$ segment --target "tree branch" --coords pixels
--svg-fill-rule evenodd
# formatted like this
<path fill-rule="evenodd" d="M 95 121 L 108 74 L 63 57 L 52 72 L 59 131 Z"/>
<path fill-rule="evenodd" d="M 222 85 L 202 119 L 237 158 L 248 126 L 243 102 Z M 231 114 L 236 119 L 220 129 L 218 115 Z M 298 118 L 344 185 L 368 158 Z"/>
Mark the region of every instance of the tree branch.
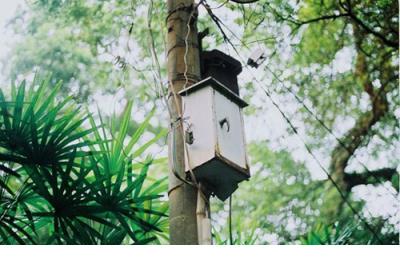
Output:
<path fill-rule="evenodd" d="M 286 17 L 281 14 L 274 9 L 270 4 L 266 4 L 273 12 L 276 16 L 285 21 L 295 24 L 298 28 L 304 25 L 316 22 L 327 20 L 334 20 L 342 17 L 346 17 L 350 18 L 353 22 L 357 23 L 365 32 L 374 36 L 381 40 L 384 44 L 388 46 L 393 48 L 398 49 L 399 45 L 398 40 L 391 40 L 386 37 L 382 32 L 377 31 L 370 27 L 356 15 L 351 6 L 349 0 L 346 6 L 342 1 L 339 1 L 340 6 L 345 12 L 343 13 L 327 15 L 322 16 L 303 21 L 294 19 L 291 15 L 286 16 Z M 396 36 L 398 36 L 398 31 L 395 31 Z"/>
<path fill-rule="evenodd" d="M 353 23 L 354 36 L 357 53 L 355 69 L 355 76 L 362 85 L 364 92 L 368 94 L 371 102 L 371 109 L 363 113 L 357 120 L 354 126 L 345 135 L 341 143 L 336 146 L 332 152 L 331 157 L 330 171 L 333 177 L 338 184 L 345 189 L 348 188 L 347 183 L 345 180 L 346 175 L 345 170 L 351 157 L 369 134 L 373 125 L 374 125 L 389 112 L 389 103 L 387 99 L 387 95 L 388 91 L 383 86 L 376 92 L 370 78 L 368 70 L 368 63 L 365 55 L 361 50 L 361 44 L 365 37 L 366 33 L 360 30 L 359 25 L 355 23 Z"/>
<path fill-rule="evenodd" d="M 398 41 L 394 40 L 387 39 L 383 34 L 379 32 L 374 30 L 368 26 L 354 13 L 349 1 L 348 0 L 347 6 L 341 1 L 339 1 L 340 6 L 345 10 L 350 18 L 360 26 L 361 26 L 366 33 L 374 35 L 376 37 L 382 41 L 385 45 L 398 49 L 399 45 Z"/>
<path fill-rule="evenodd" d="M 341 14 L 333 15 L 327 15 L 303 21 L 298 21 L 292 20 L 291 22 L 299 26 L 301 26 L 307 24 L 324 20 L 334 20 L 338 18 L 344 17 L 348 17 L 350 15 L 347 13 L 339 13 Z"/>
<path fill-rule="evenodd" d="M 240 4 L 247 4 L 254 3 L 260 0 L 230 0 L 230 1 Z"/>
<path fill-rule="evenodd" d="M 354 187 L 358 185 L 369 184 L 378 184 L 382 182 L 383 181 L 392 181 L 393 176 L 397 175 L 396 179 L 399 179 L 399 174 L 398 176 L 396 169 L 388 168 L 382 168 L 384 169 L 380 169 L 368 172 L 360 173 L 345 173 L 344 178 L 345 184 L 346 182 L 346 187 L 347 191 L 349 191 Z M 398 190 L 398 188 L 395 189 Z"/>

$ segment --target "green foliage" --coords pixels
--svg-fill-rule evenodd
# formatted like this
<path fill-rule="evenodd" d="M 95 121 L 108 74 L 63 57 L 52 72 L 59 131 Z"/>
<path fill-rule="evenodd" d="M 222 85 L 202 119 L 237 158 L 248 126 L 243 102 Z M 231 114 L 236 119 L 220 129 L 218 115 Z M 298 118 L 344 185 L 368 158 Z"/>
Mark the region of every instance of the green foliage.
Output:
<path fill-rule="evenodd" d="M 317 216 L 322 204 L 319 200 L 323 192 L 330 191 L 322 182 L 312 182 L 304 163 L 294 160 L 288 152 L 283 150 L 277 151 L 270 150 L 268 142 L 250 144 L 251 163 L 254 167 L 250 182 L 243 182 L 235 193 L 232 203 L 233 229 L 235 239 L 248 240 L 256 239 L 258 244 L 270 244 L 269 235 L 275 235 L 275 243 L 285 243 L 293 241 L 297 235 L 302 233 L 306 224 L 311 223 Z M 215 209 L 220 210 L 215 216 L 217 221 L 226 217 L 227 205 L 222 203 L 215 203 Z M 222 239 L 228 239 L 227 224 L 225 222 Z M 236 232 L 241 232 L 243 236 L 236 236 Z"/>
<path fill-rule="evenodd" d="M 366 231 L 362 225 L 358 224 L 353 221 L 344 219 L 346 220 L 340 221 L 336 221 L 335 223 L 328 225 L 320 223 L 317 223 L 307 234 L 300 238 L 301 244 L 308 245 L 350 245 L 375 244 L 380 244 L 380 241 L 375 238 L 369 231 Z M 394 234 L 393 235 L 389 234 L 390 235 L 381 235 L 381 241 L 385 244 L 398 244 L 398 235 Z"/>
<path fill-rule="evenodd" d="M 72 0 L 68 1 L 42 0 L 29 2 L 10 24 L 21 39 L 4 60 L 6 77 L 30 75 L 32 68 L 54 73 L 52 82 L 62 79 L 71 89 L 57 90 L 81 102 L 100 92 L 113 93 L 123 88 L 126 98 L 135 99 L 135 106 L 149 114 L 142 123 L 128 122 L 133 103 L 128 103 L 122 116 L 112 118 L 85 116 L 85 111 L 73 105 L 70 98 L 61 102 L 44 89 L 42 94 L 49 97 L 37 96 L 36 112 L 28 109 L 35 93 L 25 95 L 16 86 L 12 102 L 1 99 L 0 168 L 5 174 L 0 181 L 2 190 L 2 207 L 15 207 L 6 211 L 2 219 L 3 239 L 10 242 L 46 243 L 53 235 L 52 243 L 85 242 L 89 240 L 105 244 L 126 243 L 155 238 L 165 241 L 169 225 L 163 217 L 150 211 L 166 213 L 167 205 L 155 197 L 167 191 L 165 180 L 152 178 L 166 176 L 167 164 L 165 160 L 157 167 L 156 161 L 143 156 L 143 152 L 165 133 L 161 129 L 169 125 L 159 113 L 168 114 L 165 107 L 155 107 L 165 77 L 166 1 L 121 0 L 103 1 Z M 239 5 L 221 0 L 208 2 L 213 6 L 225 5 L 213 11 L 232 32 L 223 27 L 243 58 L 258 46 L 267 52 L 267 64 L 255 71 L 257 77 L 273 94 L 312 148 L 327 160 L 336 142 L 307 111 L 298 104 L 286 88 L 292 89 L 337 136 L 341 137 L 371 105 L 362 80 L 368 77 L 373 83 L 373 89 L 378 92 L 381 84 L 386 84 L 389 111 L 370 131 L 357 154 L 360 158 L 368 154 L 368 160 L 378 159 L 373 166 L 397 167 L 400 162 L 396 153 L 400 135 L 398 117 L 399 98 L 398 81 L 398 50 L 386 47 L 376 36 L 367 33 L 362 40 L 361 49 L 357 49 L 353 22 L 347 17 L 317 20 L 311 23 L 299 23 L 344 12 L 338 1 L 304 0 L 300 1 L 260 0 L 250 5 Z M 312 172 L 304 155 L 294 157 L 286 139 L 274 139 L 265 130 L 277 127 L 269 119 L 273 109 L 256 83 L 245 74 L 239 78 L 242 96 L 251 104 L 245 111 L 252 120 L 266 121 L 250 131 L 260 134 L 248 147 L 253 177 L 240 185 L 233 202 L 233 238 L 235 244 L 297 243 L 301 240 L 324 243 L 366 244 L 371 241 L 367 233 L 353 227 L 356 220 L 330 183 Z M 357 16 L 369 27 L 393 39 L 399 22 L 397 1 L 381 0 L 377 1 L 350 1 Z M 90 190 L 96 191 L 84 206 L 103 207 L 102 212 L 92 211 L 93 219 L 74 214 L 73 219 L 33 216 L 40 212 L 54 212 L 54 192 L 75 207 L 78 202 L 59 186 L 49 190 L 56 176 L 57 186 L 65 176 L 64 188 L 79 187 L 84 198 Z M 233 57 L 237 57 L 203 9 L 199 14 L 199 30 L 209 27 L 211 34 L 204 39 L 204 48 L 231 52 Z M 226 204 L 215 201 L 213 208 L 214 237 L 217 244 L 229 244 L 226 220 Z M 371 218 L 371 224 L 378 229 L 390 229 L 380 235 L 386 243 L 391 243 L 399 229 L 387 219 Z M 153 140 L 138 146 L 139 137 L 149 131 L 156 134 Z M 352 199 L 353 192 L 348 192 L 350 200 L 359 212 L 364 211 L 364 203 Z M 361 54 L 366 56 L 366 70 L 361 74 L 357 60 Z M 71 235 L 81 228 L 89 234 L 76 238 Z M 349 169 L 361 169 L 353 156 Z M 152 125 L 149 120 L 156 117 L 161 121 L 159 126 Z M 118 196 L 127 189 L 132 190 L 125 199 Z M 34 188 L 34 176 L 47 177 L 44 181 L 37 179 Z M 160 70 L 155 62 L 155 55 L 160 60 Z M 393 186 L 398 189 L 398 179 L 393 179 Z M 18 229 L 18 235 L 10 233 L 11 229 Z M 52 198 L 47 201 L 38 192 Z M 28 168 L 29 161 L 36 163 Z M 52 170 L 53 164 L 61 167 Z"/>
<path fill-rule="evenodd" d="M 303 161 L 296 160 L 285 150 L 272 151 L 269 142 L 264 141 L 250 144 L 249 154 L 251 154 L 252 176 L 250 181 L 241 183 L 234 195 L 232 203 L 232 226 L 234 244 L 292 244 L 317 242 L 312 238 L 316 234 L 323 242 L 328 242 L 324 232 L 326 227 L 332 242 L 346 242 L 346 244 L 379 244 L 362 222 L 355 218 L 353 213 L 344 203 L 337 191 L 328 180 L 313 180 Z M 229 244 L 228 209 L 228 204 L 217 201 L 213 202 L 213 225 L 216 225 L 213 234 L 215 244 Z M 380 238 L 386 244 L 396 243 L 395 238 L 397 231 L 379 217 L 374 220 L 367 219 L 368 223 L 375 228 Z M 364 203 L 359 201 L 353 201 L 349 196 L 349 200 L 358 212 L 362 214 Z M 386 228 L 385 232 L 379 233 L 382 228 Z M 351 237 L 346 235 L 351 230 Z"/>
<path fill-rule="evenodd" d="M 336 224 L 333 226 L 329 226 L 318 224 L 315 228 L 308 233 L 305 237 L 301 239 L 302 244 L 307 245 L 343 245 L 350 244 L 350 238 L 355 228 L 354 226 L 343 226 Z"/>
<path fill-rule="evenodd" d="M 258 238 L 254 230 L 250 232 L 246 231 L 244 230 L 246 229 L 235 229 L 235 232 L 231 234 L 233 235 L 231 241 L 230 238 L 224 238 L 224 236 L 214 229 L 213 230 L 212 234 L 213 240 L 213 242 L 217 245 L 253 245 L 257 244 Z"/>
<path fill-rule="evenodd" d="M 1 159 L 20 164 L 33 164 L 42 166 L 61 165 L 69 160 L 69 152 L 87 144 L 79 143 L 78 140 L 91 132 L 92 128 L 84 131 L 78 129 L 85 119 L 79 109 L 71 104 L 71 99 L 69 96 L 60 102 L 56 102 L 56 95 L 62 86 L 60 82 L 53 88 L 49 94 L 45 93 L 49 81 L 43 81 L 36 91 L 31 89 L 26 96 L 25 81 L 17 88 L 13 87 L 11 92 L 12 96 L 12 101 L 6 101 L 4 94 L 0 90 L 1 116 L 2 127 L 0 133 L 0 145 L 6 152 L 1 154 Z M 67 112 L 64 117 L 59 116 L 62 111 Z"/>
<path fill-rule="evenodd" d="M 6 66 L 3 70 L 8 77 L 24 76 L 29 75 L 32 69 L 38 69 L 42 73 L 51 73 L 54 81 L 62 80 L 67 87 L 63 93 L 72 93 L 79 102 L 90 100 L 93 93 L 97 92 L 114 93 L 121 89 L 132 98 L 143 100 L 153 100 L 157 95 L 156 91 L 148 87 L 154 87 L 160 90 L 158 81 L 152 82 L 153 76 L 150 68 L 151 56 L 148 22 L 142 11 L 150 2 L 139 0 L 92 1 L 76 0 L 69 1 L 39 1 L 26 3 L 26 10 L 21 10 L 10 23 L 16 33 L 24 37 L 24 42 L 17 43 L 13 48 L 8 59 L 4 62 Z M 165 1 L 156 1 L 149 12 L 152 18 L 150 24 L 158 28 L 151 31 L 157 53 L 163 53 L 164 37 L 164 32 L 157 29 L 164 24 L 165 10 Z"/>
<path fill-rule="evenodd" d="M 104 123 L 97 125 L 92 115 L 84 115 L 82 108 L 75 105 L 70 97 L 59 101 L 56 96 L 61 87 L 60 83 L 53 88 L 49 88 L 49 78 L 36 88 L 34 82 L 27 91 L 24 82 L 11 90 L 11 99 L 7 100 L 0 90 L 0 158 L 3 172 L 0 179 L 0 244 L 117 244 L 126 243 L 143 244 L 162 241 L 165 237 L 162 233 L 166 228 L 165 219 L 167 207 L 160 199 L 165 190 L 165 178 L 151 182 L 147 181 L 148 171 L 153 162 L 152 158 L 146 158 L 142 163 L 139 159 L 148 147 L 156 142 L 165 132 L 140 146 L 138 142 L 148 124 L 151 114 L 132 136 L 128 137 L 126 133 L 132 109 L 132 102 L 128 103 L 123 115 L 121 128 L 111 128 L 112 139 L 107 133 L 108 129 Z"/>

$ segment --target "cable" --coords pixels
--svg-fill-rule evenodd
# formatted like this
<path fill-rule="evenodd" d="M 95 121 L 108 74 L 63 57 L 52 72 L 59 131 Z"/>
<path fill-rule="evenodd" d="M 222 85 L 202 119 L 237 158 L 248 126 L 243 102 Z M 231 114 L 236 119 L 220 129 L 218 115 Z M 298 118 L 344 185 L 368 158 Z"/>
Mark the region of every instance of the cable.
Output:
<path fill-rule="evenodd" d="M 229 1 L 230 0 L 226 0 L 226 1 L 219 5 L 215 7 L 210 7 L 210 9 L 215 10 L 221 8 L 226 5 Z"/>
<path fill-rule="evenodd" d="M 309 146 L 297 131 L 296 127 L 292 123 L 276 102 L 274 101 L 269 91 L 266 89 L 260 86 L 260 83 L 256 77 L 250 72 L 255 80 L 264 91 L 272 103 L 276 108 L 285 120 L 292 130 L 304 145 L 307 151 L 312 157 L 321 169 L 327 176 L 338 192 L 343 201 L 344 201 L 356 217 L 363 222 L 366 227 L 374 236 L 379 242 L 383 244 L 382 240 L 379 237 L 375 231 L 367 222 L 364 218 L 362 218 L 349 201 L 336 182 L 319 160 L 314 154 Z M 368 211 L 368 212 L 372 218 L 372 214 Z"/>
<path fill-rule="evenodd" d="M 294 95 L 296 99 L 318 122 L 338 141 L 339 145 L 343 147 L 349 154 L 353 156 L 357 161 L 366 171 L 369 175 L 375 178 L 378 182 L 384 183 L 385 181 L 383 180 L 368 169 L 368 167 L 358 159 L 356 155 L 350 151 L 350 150 L 333 132 L 322 120 L 318 118 L 318 116 L 313 113 L 304 102 L 304 101 L 299 98 L 296 93 L 294 93 L 292 89 L 288 88 L 271 69 L 266 66 L 266 67 L 273 75 L 283 86 L 287 90 L 293 95 Z M 224 26 L 246 49 L 250 51 L 250 49 L 247 44 L 242 41 L 239 37 L 216 16 L 212 12 L 209 8 L 208 3 L 203 4 L 207 10 L 211 17 L 216 23 L 218 27 L 222 32 L 224 40 L 228 42 L 233 48 L 236 54 L 240 55 L 236 48 L 233 44 L 229 39 L 221 27 L 220 24 Z M 386 188 L 384 189 L 396 199 L 398 197 L 395 195 Z M 243 64 L 247 69 L 247 64 Z"/>
<path fill-rule="evenodd" d="M 229 198 L 229 235 L 230 245 L 233 245 L 233 241 L 232 224 L 232 194 Z"/>
<path fill-rule="evenodd" d="M 378 241 L 383 244 L 382 240 L 379 237 L 372 227 L 366 222 L 364 218 L 362 218 L 348 200 L 344 193 L 342 191 L 339 186 L 330 174 L 314 154 L 311 149 L 297 131 L 297 130 L 289 119 L 274 100 L 272 98 L 270 94 L 267 90 L 264 90 L 266 94 L 269 98 L 272 103 L 276 108 L 285 120 L 292 130 L 301 141 L 305 147 L 307 151 L 313 158 L 318 165 L 327 176 L 337 190 L 340 195 L 342 199 L 348 206 L 357 218 L 361 220 Z"/>
<path fill-rule="evenodd" d="M 378 181 L 382 183 L 386 182 L 380 178 L 382 177 L 377 176 L 371 171 L 368 168 L 364 163 L 360 161 L 354 153 L 354 152 L 350 150 L 342 140 L 334 134 L 332 130 L 313 112 L 311 110 L 299 96 L 290 88 L 286 86 L 285 85 L 283 81 L 279 79 L 279 77 L 267 66 L 264 68 L 267 69 L 274 77 L 288 92 L 294 96 L 298 103 L 300 103 L 304 108 L 331 136 L 333 136 L 340 146 L 346 150 L 365 170 L 369 175 L 373 177 Z M 395 195 L 386 188 L 384 187 L 387 192 L 395 198 L 397 198 L 397 196 Z"/>
<path fill-rule="evenodd" d="M 246 69 L 248 69 L 253 78 L 266 94 L 270 100 L 285 120 L 296 135 L 300 139 L 304 145 L 307 151 L 313 158 L 332 183 L 338 192 L 343 201 L 347 204 L 350 209 L 358 219 L 362 221 L 366 227 L 380 243 L 384 244 L 373 228 L 369 225 L 365 219 L 361 217 L 345 196 L 336 182 L 325 168 L 314 154 L 310 148 L 306 143 L 301 137 L 297 130 L 286 115 L 281 109 L 278 104 L 274 101 L 268 89 L 265 89 L 258 80 L 249 69 L 248 65 L 243 63 L 244 61 L 240 54 L 233 45 L 232 47 L 242 62 Z M 230 29 L 226 25 L 222 24 L 228 29 Z M 207 9 L 207 11 L 212 12 L 211 10 Z M 226 37 L 225 33 L 222 34 Z M 229 41 L 231 45 L 232 43 Z"/>
<path fill-rule="evenodd" d="M 340 138 L 336 136 L 330 128 L 313 112 L 311 110 L 299 96 L 290 88 L 285 86 L 284 82 L 281 79 L 280 81 L 279 77 L 267 66 L 264 68 L 267 69 L 274 77 L 288 92 L 294 96 L 298 103 L 300 103 L 304 108 L 330 135 L 332 135 L 342 148 L 344 148 L 349 154 L 353 156 L 353 158 L 357 160 L 357 161 L 365 170 L 369 175 L 373 177 L 381 183 L 386 182 L 380 178 L 370 171 L 366 165 L 358 159 L 354 153 L 355 152 L 352 152 Z M 387 191 L 395 197 L 397 197 L 392 193 L 387 190 Z"/>
<path fill-rule="evenodd" d="M 233 2 L 240 4 L 249 4 L 257 2 L 259 0 L 230 0 Z"/>
<path fill-rule="evenodd" d="M 201 187 L 201 185 L 197 179 L 193 171 L 191 164 L 190 155 L 187 144 L 185 138 L 185 131 L 183 125 L 183 113 L 186 107 L 183 107 L 181 111 L 179 108 L 179 104 L 173 82 L 171 82 L 172 93 L 175 107 L 176 111 L 180 114 L 178 120 L 180 124 L 178 127 L 181 127 L 182 131 L 182 136 L 184 148 L 184 153 L 186 157 L 187 164 L 191 178 L 197 188 L 197 194 L 198 192 L 196 210 L 197 231 L 198 243 L 201 244 L 211 244 L 212 240 L 211 233 L 211 227 L 210 206 L 209 199 L 205 195 Z M 187 23 L 187 31 L 184 42 L 185 42 L 184 65 L 185 65 L 184 74 L 185 82 L 183 86 L 184 91 L 187 87 L 189 80 L 187 73 L 188 69 L 187 58 L 189 48 L 188 41 L 191 29 L 190 25 L 193 16 L 198 7 L 204 0 L 200 0 L 200 2 L 195 6 L 190 5 L 191 11 Z M 175 132 L 172 132 L 174 136 L 173 139 L 175 139 Z M 175 145 L 173 145 L 173 150 L 175 149 Z M 175 158 L 173 161 L 175 162 Z"/>
<path fill-rule="evenodd" d="M 184 107 L 181 110 L 177 94 L 173 80 L 169 80 L 170 87 L 168 98 L 172 97 L 171 101 L 166 100 L 167 104 L 171 103 L 175 109 L 176 119 L 171 112 L 170 114 L 171 122 L 172 146 L 171 144 L 172 160 L 172 166 L 170 166 L 175 177 L 185 183 L 197 188 L 196 220 L 197 228 L 197 240 L 198 244 L 211 244 L 211 229 L 210 206 L 208 197 L 206 197 L 192 169 L 189 152 L 185 138 L 185 132 L 183 124 L 184 121 L 183 114 Z M 189 82 L 189 78 L 187 74 L 188 70 L 187 57 L 189 48 L 188 39 L 190 35 L 191 27 L 190 27 L 192 18 L 196 10 L 203 0 L 200 0 L 199 4 L 195 5 L 192 4 L 188 6 L 183 5 L 169 12 L 167 19 L 175 12 L 182 10 L 191 10 L 187 22 L 187 31 L 184 42 L 185 44 L 184 62 L 185 66 L 184 73 L 185 82 L 182 89 L 185 90 Z M 191 182 L 187 181 L 180 176 L 175 165 L 177 161 L 176 148 L 176 139 L 179 131 L 175 130 L 181 127 L 181 135 L 185 157 L 191 178 Z M 168 193 L 177 188 L 184 184 L 177 184 L 174 188 L 170 189 Z M 181 201 L 185 201 L 184 197 Z"/>
<path fill-rule="evenodd" d="M 172 125 L 179 123 L 182 130 L 182 135 L 184 148 L 184 152 L 186 156 L 190 175 L 192 178 L 192 182 L 190 183 L 184 179 L 178 174 L 174 165 L 174 162 L 176 162 L 176 157 L 175 144 L 174 142 L 172 146 L 173 160 L 173 166 L 171 166 L 174 174 L 178 179 L 195 187 L 199 190 L 200 194 L 209 207 L 209 201 L 201 188 L 201 186 L 196 177 L 191 166 L 189 153 L 187 145 L 185 141 L 185 134 L 183 124 L 183 115 L 179 108 L 179 104 L 173 82 L 170 82 L 171 89 L 173 89 L 169 91 L 173 98 L 173 102 L 175 109 L 178 113 L 178 118 L 172 122 Z M 187 25 L 187 32 L 184 40 L 185 44 L 184 62 L 185 66 L 184 73 L 185 83 L 182 90 L 186 89 L 189 82 L 189 77 L 187 76 L 188 66 L 187 62 L 188 46 L 188 39 L 191 31 L 190 26 L 191 21 L 192 17 L 197 9 L 199 5 L 201 5 L 204 0 L 200 0 L 198 4 L 194 6 L 190 6 L 191 10 L 188 20 Z M 172 131 L 173 136 L 173 140 L 175 143 L 175 135 Z M 184 8 L 189 8 L 188 6 Z"/>

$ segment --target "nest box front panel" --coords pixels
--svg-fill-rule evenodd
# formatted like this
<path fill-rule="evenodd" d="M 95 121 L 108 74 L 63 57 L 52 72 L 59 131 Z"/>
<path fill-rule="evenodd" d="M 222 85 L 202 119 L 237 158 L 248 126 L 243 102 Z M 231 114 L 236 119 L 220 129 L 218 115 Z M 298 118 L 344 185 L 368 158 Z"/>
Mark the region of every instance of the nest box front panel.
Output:
<path fill-rule="evenodd" d="M 216 145 L 216 154 L 237 165 L 241 168 L 247 169 L 247 161 L 245 145 L 244 130 L 241 108 L 231 100 L 217 91 L 214 91 L 214 96 L 215 124 L 217 144 Z"/>
<path fill-rule="evenodd" d="M 187 148 L 189 156 L 185 155 L 186 165 L 186 171 L 189 171 L 189 165 L 193 169 L 211 160 L 215 155 L 214 149 L 216 141 L 214 126 L 212 119 L 214 115 L 212 105 L 212 87 L 199 90 L 183 96 L 183 112 L 184 128 L 186 133 L 191 132 L 193 136 L 193 140 L 192 144 L 187 144 Z"/>

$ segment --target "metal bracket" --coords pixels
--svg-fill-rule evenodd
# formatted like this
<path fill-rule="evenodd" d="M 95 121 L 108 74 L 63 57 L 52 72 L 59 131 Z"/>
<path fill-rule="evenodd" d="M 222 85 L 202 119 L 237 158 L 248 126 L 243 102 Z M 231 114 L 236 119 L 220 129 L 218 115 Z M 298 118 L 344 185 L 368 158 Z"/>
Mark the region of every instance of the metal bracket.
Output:
<path fill-rule="evenodd" d="M 186 130 L 185 133 L 185 142 L 190 145 L 194 143 L 194 138 L 193 131 L 191 130 Z"/>

